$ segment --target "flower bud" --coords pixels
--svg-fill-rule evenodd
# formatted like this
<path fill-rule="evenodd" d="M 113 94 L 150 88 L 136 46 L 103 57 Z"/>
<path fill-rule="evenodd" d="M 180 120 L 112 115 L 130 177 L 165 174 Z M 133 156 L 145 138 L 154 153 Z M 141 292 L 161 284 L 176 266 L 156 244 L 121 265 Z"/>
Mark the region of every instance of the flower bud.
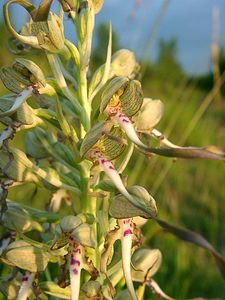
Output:
<path fill-rule="evenodd" d="M 146 280 L 150 279 L 158 270 L 161 264 L 162 259 L 162 255 L 160 251 L 158 249 L 138 248 L 133 254 L 131 259 L 133 268 L 132 271 L 132 279 L 135 281 L 139 282 L 143 282 Z"/>
<path fill-rule="evenodd" d="M 96 247 L 96 240 L 92 229 L 91 226 L 85 223 L 82 224 L 78 226 L 72 231 L 71 236 L 75 242 L 76 242 L 82 245 L 83 246 L 94 248 Z"/>
<path fill-rule="evenodd" d="M 20 77 L 16 71 L 11 67 L 2 67 L 0 70 L 0 77 L 3 83 L 7 89 L 17 94 L 21 92 L 28 86 L 29 86 L 30 82 L 24 78 L 20 78 Z"/>
<path fill-rule="evenodd" d="M 56 53 L 60 52 L 63 49 L 64 45 L 64 32 L 63 23 L 61 19 L 55 14 L 53 12 L 49 12 L 48 20 L 44 21 L 34 21 L 31 25 L 31 30 L 32 34 L 36 36 L 40 47 L 51 52 Z"/>
<path fill-rule="evenodd" d="M 110 77 L 119 76 L 131 77 L 132 78 L 135 74 L 139 67 L 139 66 L 135 58 L 135 57 L 134 53 L 129 50 L 125 49 L 121 49 L 114 53 L 114 54 L 112 57 L 112 62 L 110 68 Z"/>
<path fill-rule="evenodd" d="M 77 6 L 78 4 L 76 0 L 59 0 L 60 3 L 64 12 L 69 13 L 69 17 L 70 16 L 73 18 L 75 18 Z"/>
<path fill-rule="evenodd" d="M 92 0 L 95 14 L 97 14 L 101 9 L 103 5 L 104 1 L 105 0 Z"/>
<path fill-rule="evenodd" d="M 23 77 L 27 78 L 31 84 L 32 85 L 36 85 L 37 88 L 45 87 L 46 85 L 45 77 L 42 71 L 39 66 L 36 65 L 33 61 L 22 58 L 16 58 L 12 66 L 13 69 Z"/>
<path fill-rule="evenodd" d="M 159 100 L 154 100 L 147 98 L 145 98 L 143 104 L 139 113 L 135 118 L 135 125 L 137 130 L 141 132 L 147 132 L 151 131 L 154 127 L 160 120 L 163 114 L 164 107 L 162 102 Z"/>
<path fill-rule="evenodd" d="M 108 84 L 104 90 L 102 94 L 102 101 L 100 107 L 100 111 L 108 115 L 115 114 L 119 112 L 124 113 L 128 118 L 134 115 L 140 110 L 143 100 L 143 94 L 140 82 L 135 80 L 130 80 L 126 77 L 119 76 L 121 77 L 116 77 L 111 80 Z"/>
<path fill-rule="evenodd" d="M 81 219 L 77 216 L 66 216 L 61 220 L 60 225 L 61 227 L 63 232 L 68 233 L 73 231 L 77 227 L 83 223 Z"/>
<path fill-rule="evenodd" d="M 15 93 L 20 93 L 26 88 L 30 86 L 34 86 L 36 88 L 40 88 L 45 86 L 46 84 L 44 75 L 42 71 L 35 63 L 31 61 L 26 59 L 20 58 L 21 59 L 16 59 L 13 64 L 12 67 L 2 67 L 0 70 L 0 77 L 2 81 L 6 88 Z"/>
<path fill-rule="evenodd" d="M 84 284 L 81 289 L 81 294 L 80 299 L 83 300 L 93 300 L 102 299 L 101 286 L 101 284 L 97 281 L 93 281 L 91 280 L 85 283 Z"/>
<path fill-rule="evenodd" d="M 34 246 L 32 246 L 28 243 L 22 240 L 17 240 L 9 245 L 6 250 L 4 254 L 6 261 L 7 262 L 11 265 L 34 273 L 43 271 L 46 267 L 48 263 L 49 259 L 48 255 L 40 248 L 38 248 Z"/>

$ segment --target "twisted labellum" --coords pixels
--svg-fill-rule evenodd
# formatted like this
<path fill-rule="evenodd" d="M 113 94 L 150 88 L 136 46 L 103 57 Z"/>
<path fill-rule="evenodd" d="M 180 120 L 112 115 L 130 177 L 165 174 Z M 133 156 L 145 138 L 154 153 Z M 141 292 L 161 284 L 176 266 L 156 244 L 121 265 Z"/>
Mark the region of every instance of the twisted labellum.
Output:
<path fill-rule="evenodd" d="M 129 200 L 133 203 L 134 202 L 133 197 L 129 194 L 124 185 L 119 174 L 118 173 L 113 164 L 102 155 L 99 158 L 98 156 L 98 161 L 103 170 L 113 182 L 118 190 Z"/>
<path fill-rule="evenodd" d="M 81 266 L 82 258 L 82 246 L 78 243 L 74 241 L 72 237 L 71 236 L 69 240 L 70 254 L 70 268 L 69 266 L 70 271 L 70 275 L 71 293 L 71 300 L 77 300 L 79 299 L 80 283 L 80 276 L 82 265 Z"/>
<path fill-rule="evenodd" d="M 118 111 L 115 115 L 114 117 L 123 130 L 127 133 L 126 134 L 131 141 L 132 141 L 137 145 L 144 148 L 148 148 L 139 138 L 134 128 L 132 123 L 128 117 L 124 114 L 122 112 Z"/>
<path fill-rule="evenodd" d="M 23 277 L 22 279 L 22 283 L 17 297 L 17 300 L 25 300 L 27 299 L 29 294 L 29 290 L 32 285 L 34 278 L 34 273 L 31 273 L 27 271 Z"/>
<path fill-rule="evenodd" d="M 122 262 L 124 275 L 127 287 L 131 296 L 132 300 L 137 300 L 137 297 L 134 288 L 131 275 L 131 251 L 132 245 L 133 225 L 132 218 L 128 218 L 126 219 L 122 219 L 118 221 L 119 225 L 121 229 L 121 234 L 122 254 Z"/>

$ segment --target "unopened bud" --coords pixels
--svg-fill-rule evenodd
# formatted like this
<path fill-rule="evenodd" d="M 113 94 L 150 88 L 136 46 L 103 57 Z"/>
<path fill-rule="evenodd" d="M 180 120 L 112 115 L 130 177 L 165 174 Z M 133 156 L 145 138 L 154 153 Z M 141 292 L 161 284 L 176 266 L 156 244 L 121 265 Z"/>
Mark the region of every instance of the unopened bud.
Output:
<path fill-rule="evenodd" d="M 56 53 L 60 52 L 63 49 L 64 45 L 64 30 L 62 21 L 57 15 L 52 12 L 49 12 L 48 20 L 44 21 L 35 21 L 31 24 L 31 28 L 32 34 L 36 36 L 40 47 L 51 52 Z"/>
<path fill-rule="evenodd" d="M 157 125 L 161 118 L 163 114 L 164 107 L 162 102 L 159 100 L 154 100 L 147 98 L 145 98 L 143 104 L 139 113 L 136 118 L 135 123 L 136 129 L 141 132 L 148 132 L 152 130 L 150 129 L 153 129 L 155 125 Z"/>
<path fill-rule="evenodd" d="M 132 271 L 132 279 L 135 281 L 139 282 L 143 282 L 146 280 L 150 279 L 158 270 L 161 264 L 162 259 L 162 255 L 160 251 L 157 249 L 139 248 L 133 254 L 131 259 L 133 268 Z"/>
<path fill-rule="evenodd" d="M 80 299 L 83 300 L 95 300 L 100 299 L 102 298 L 101 291 L 101 284 L 97 281 L 93 281 L 91 280 L 85 283 L 84 284 L 81 289 L 81 294 Z"/>
<path fill-rule="evenodd" d="M 121 49 L 114 53 L 114 54 L 112 57 L 112 61 L 110 69 L 110 75 L 111 77 L 116 76 L 121 76 L 130 77 L 132 78 L 136 73 L 139 67 L 139 66 L 135 58 L 135 57 L 134 53 L 129 50 L 125 49 Z"/>
<path fill-rule="evenodd" d="M 11 265 L 34 273 L 43 271 L 46 267 L 48 263 L 49 259 L 49 256 L 40 248 L 33 246 L 26 242 L 22 240 L 17 240 L 9 245 L 6 250 L 4 254 L 7 262 Z"/>

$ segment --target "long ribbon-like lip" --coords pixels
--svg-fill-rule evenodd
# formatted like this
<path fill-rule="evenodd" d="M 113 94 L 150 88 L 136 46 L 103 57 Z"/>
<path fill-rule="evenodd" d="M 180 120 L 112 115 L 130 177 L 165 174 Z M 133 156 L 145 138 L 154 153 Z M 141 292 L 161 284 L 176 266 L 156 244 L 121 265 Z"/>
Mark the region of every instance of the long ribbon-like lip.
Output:
<path fill-rule="evenodd" d="M 114 117 L 119 124 L 126 133 L 129 139 L 135 143 L 137 145 L 144 148 L 148 148 L 139 138 L 133 126 L 133 125 L 128 117 L 121 112 L 117 112 Z"/>
<path fill-rule="evenodd" d="M 131 296 L 132 300 L 137 300 L 137 298 L 133 284 L 132 280 L 131 271 L 131 250 L 132 246 L 133 226 L 132 220 L 133 219 L 130 218 L 126 219 L 118 220 L 120 226 L 122 230 L 121 229 L 121 234 L 122 254 L 122 262 L 124 275 L 127 287 Z"/>
<path fill-rule="evenodd" d="M 79 299 L 80 285 L 80 279 L 82 264 L 82 246 L 74 241 L 71 237 L 70 239 L 70 275 L 71 295 L 71 300 L 77 300 Z"/>
<path fill-rule="evenodd" d="M 36 274 L 32 273 L 29 273 L 31 272 L 27 271 L 24 276 L 23 276 L 21 285 L 17 298 L 17 300 L 26 300 L 28 296 L 29 290 L 31 286 L 34 279 L 34 275 Z"/>
<path fill-rule="evenodd" d="M 153 153 L 164 156 L 189 159 L 200 158 L 216 160 L 225 160 L 224 156 L 225 156 L 224 152 L 220 151 L 212 151 L 210 147 L 181 147 L 172 143 L 162 135 L 159 131 L 154 129 L 152 132 L 152 136 L 153 136 L 162 142 L 166 147 L 149 147 L 142 142 L 139 138 L 129 118 L 121 112 L 118 112 L 113 116 L 126 133 L 129 139 L 135 143 L 139 147 L 147 154 Z"/>

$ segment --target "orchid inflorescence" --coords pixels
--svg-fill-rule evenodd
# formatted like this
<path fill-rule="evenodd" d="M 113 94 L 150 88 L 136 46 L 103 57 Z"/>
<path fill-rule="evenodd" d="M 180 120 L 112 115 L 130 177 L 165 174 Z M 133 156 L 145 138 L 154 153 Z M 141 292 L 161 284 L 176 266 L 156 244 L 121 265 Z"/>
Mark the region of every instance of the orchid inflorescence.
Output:
<path fill-rule="evenodd" d="M 12 36 L 9 45 L 14 53 L 27 55 L 34 50 L 46 55 L 52 74 L 48 78 L 37 64 L 26 58 L 16 58 L 11 66 L 1 67 L 0 74 L 2 82 L 11 93 L 0 97 L 0 120 L 3 126 L 0 136 L 0 164 L 2 179 L 0 192 L 1 198 L 1 221 L 6 232 L 11 233 L 1 239 L 1 261 L 11 269 L 12 273 L 7 280 L 3 278 L 0 290 L 9 299 L 45 299 L 49 296 L 65 299 L 119 299 L 123 298 L 135 300 L 143 299 L 146 286 L 160 297 L 172 299 L 164 293 L 152 277 L 159 269 L 162 259 L 161 251 L 143 246 L 140 223 L 147 219 L 151 219 L 174 234 L 208 249 L 224 269 L 224 260 L 211 245 L 207 247 L 194 233 L 177 228 L 158 218 L 156 201 L 143 186 L 128 186 L 122 173 L 132 158 L 133 150 L 137 149 L 141 155 L 151 156 L 157 155 L 181 158 L 200 158 L 224 160 L 224 153 L 215 147 L 181 147 L 172 143 L 155 127 L 163 115 L 163 105 L 161 101 L 144 98 L 141 82 L 137 80 L 139 67 L 134 55 L 130 50 L 122 49 L 111 55 L 112 41 L 111 25 L 109 28 L 109 40 L 105 64 L 101 66 L 91 75 L 89 69 L 95 16 L 102 7 L 103 0 L 60 0 L 60 11 L 58 15 L 50 11 L 53 0 L 42 0 L 38 8 L 26 0 L 9 0 L 3 7 L 6 26 Z M 8 190 L 19 184 L 25 185 L 30 182 L 51 192 L 50 203 L 45 211 L 7 199 Z M 10 6 L 16 3 L 23 7 L 30 15 L 30 19 L 21 29 L 19 34 L 12 26 L 9 11 Z M 65 38 L 63 24 L 64 14 L 73 22 L 76 29 L 76 44 Z M 25 129 L 24 149 L 16 148 L 11 139 Z M 64 202 L 68 205 L 70 213 L 63 217 L 61 207 Z M 126 288 L 121 292 L 116 288 L 124 277 Z M 153 137 L 160 145 L 156 147 L 149 146 Z M 58 271 L 53 271 L 52 264 L 57 266 Z M 143 132 L 147 143 L 142 141 Z M 133 281 L 141 284 L 134 286 Z M 120 247 L 116 240 L 121 240 Z M 35 241 L 32 234 L 26 234 L 34 232 Z"/>

